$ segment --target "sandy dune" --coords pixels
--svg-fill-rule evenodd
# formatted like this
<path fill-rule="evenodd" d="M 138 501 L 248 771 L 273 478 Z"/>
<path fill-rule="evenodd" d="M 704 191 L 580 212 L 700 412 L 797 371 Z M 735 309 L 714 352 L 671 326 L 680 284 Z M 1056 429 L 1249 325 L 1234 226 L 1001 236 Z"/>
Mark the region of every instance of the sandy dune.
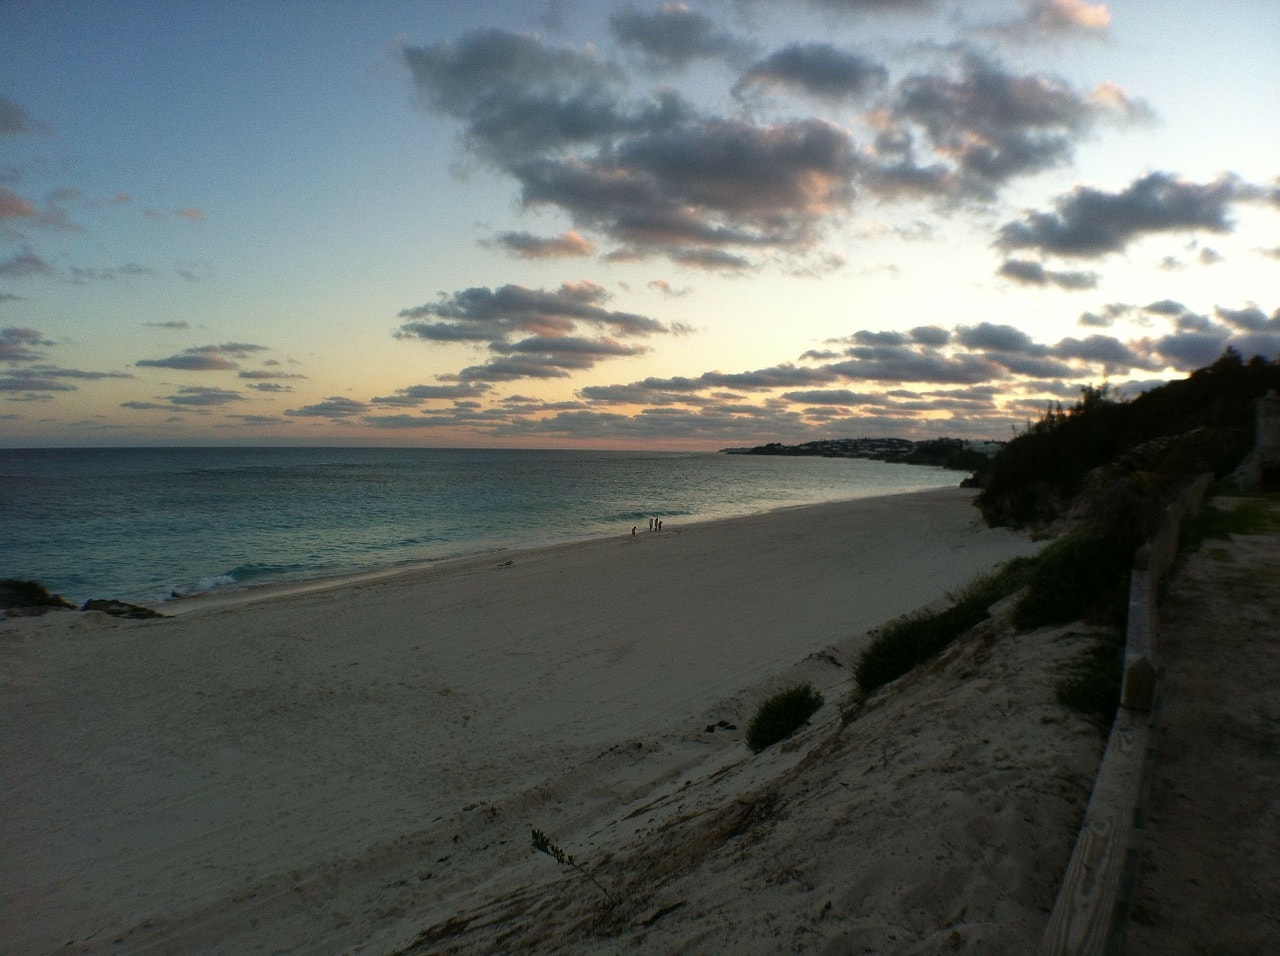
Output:
<path fill-rule="evenodd" d="M 0 622 L 5 882 L 0 910 L 8 952 L 127 951 L 365 951 L 502 950 L 507 931 L 534 948 L 626 949 L 646 937 L 661 950 L 716 951 L 718 944 L 698 934 L 716 912 L 743 933 L 734 951 L 778 951 L 755 892 L 800 920 L 826 921 L 826 940 L 881 939 L 893 924 L 927 950 L 936 938 L 934 908 L 955 904 L 953 935 L 973 920 L 953 882 L 998 884 L 1031 913 L 1051 905 L 1101 748 L 1085 726 L 1051 704 L 1051 667 L 1079 638 L 1032 636 L 958 649 L 948 669 L 919 677 L 923 704 L 879 727 L 874 711 L 910 700 L 889 695 L 842 731 L 838 706 L 867 629 L 937 598 L 1009 557 L 1035 549 L 1025 537 L 981 526 L 969 492 L 956 489 L 811 507 L 483 559 L 289 593 L 185 604 L 175 618 L 133 623 L 76 611 Z M 572 874 L 529 849 L 529 827 L 538 826 L 624 887 L 641 873 L 658 838 L 708 848 L 696 866 L 646 880 L 606 915 Z M 829 703 L 794 741 L 753 758 L 741 738 L 756 701 L 797 673 L 824 689 Z M 795 860 L 779 860 L 773 884 L 725 862 L 733 840 L 767 820 L 804 820 L 775 802 L 788 794 L 831 826 L 791 837 Z M 823 864 L 824 877 L 805 877 L 806 838 L 834 847 L 832 825 L 860 819 L 863 856 Z M 939 829 L 954 828 L 942 890 L 910 889 L 909 878 L 929 888 Z M 983 670 L 963 655 L 992 657 L 1009 679 L 960 680 L 953 669 Z M 1028 938 L 1038 917 L 992 912 Z M 810 891 L 816 879 L 841 885 L 841 893 Z"/>

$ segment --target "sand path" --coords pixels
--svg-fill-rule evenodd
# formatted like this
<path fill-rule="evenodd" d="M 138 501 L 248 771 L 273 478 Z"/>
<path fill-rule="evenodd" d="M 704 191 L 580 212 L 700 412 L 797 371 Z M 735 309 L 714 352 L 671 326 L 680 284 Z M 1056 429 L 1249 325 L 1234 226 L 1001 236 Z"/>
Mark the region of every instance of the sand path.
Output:
<path fill-rule="evenodd" d="M 1127 933 L 1127 953 L 1280 953 L 1280 705 L 1275 679 L 1280 675 L 1280 534 L 1208 540 L 1176 573 L 1162 608 L 1159 653 L 1163 661 L 1162 700 L 1141 869 Z"/>

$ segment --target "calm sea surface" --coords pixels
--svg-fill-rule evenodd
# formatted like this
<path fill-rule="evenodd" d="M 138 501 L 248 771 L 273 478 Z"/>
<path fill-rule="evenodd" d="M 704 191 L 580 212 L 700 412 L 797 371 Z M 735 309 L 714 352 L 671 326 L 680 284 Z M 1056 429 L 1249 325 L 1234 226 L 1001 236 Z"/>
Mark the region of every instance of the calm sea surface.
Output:
<path fill-rule="evenodd" d="M 657 516 L 669 527 L 702 519 L 741 515 L 801 504 L 875 496 L 957 484 L 961 475 L 939 469 L 846 459 L 781 458 L 711 454 L 556 451 L 323 448 L 206 448 L 198 449 L 0 449 L 0 577 L 35 579 L 77 603 L 93 596 L 155 603 L 171 595 L 343 574 L 478 553 L 505 547 L 526 547 L 625 532 Z"/>

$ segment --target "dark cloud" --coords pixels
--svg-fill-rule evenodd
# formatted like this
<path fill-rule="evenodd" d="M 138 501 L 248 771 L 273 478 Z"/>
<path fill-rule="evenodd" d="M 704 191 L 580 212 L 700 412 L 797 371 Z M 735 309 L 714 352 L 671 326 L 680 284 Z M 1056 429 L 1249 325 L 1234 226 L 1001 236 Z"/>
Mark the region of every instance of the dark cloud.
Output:
<path fill-rule="evenodd" d="M 1162 299 L 1151 303 L 1143 307 L 1143 310 L 1155 314 L 1170 316 L 1179 316 L 1189 311 L 1186 306 L 1179 302 L 1169 299 Z"/>
<path fill-rule="evenodd" d="M 669 125 L 685 117 L 688 108 L 673 94 L 663 94 L 649 102 L 625 104 L 619 100 L 621 73 L 589 52 L 547 46 L 533 37 L 494 30 L 468 35 L 455 44 L 441 42 L 430 46 L 404 48 L 400 53 L 428 107 L 465 122 L 465 137 L 475 153 L 503 165 L 540 153 L 596 142 L 603 138 Z"/>
<path fill-rule="evenodd" d="M 948 330 L 935 326 L 919 326 L 910 330 L 910 335 L 913 341 L 926 346 L 939 347 L 946 345 L 950 340 L 952 334 Z"/>
<path fill-rule="evenodd" d="M 563 284 L 558 291 L 537 290 L 515 285 L 506 285 L 493 290 L 486 287 L 474 287 L 443 297 L 439 302 L 402 310 L 398 316 L 415 320 L 401 326 L 400 337 L 415 337 L 438 341 L 484 341 L 501 340 L 520 332 L 546 335 L 569 334 L 580 322 L 611 329 L 617 335 L 648 335 L 670 331 L 662 322 L 638 314 L 606 310 L 600 304 L 609 298 L 602 286 L 588 282 Z M 427 322 L 419 320 L 431 316 L 437 321 Z"/>
<path fill-rule="evenodd" d="M 99 269 L 80 267 L 72 267 L 68 273 L 70 280 L 78 284 L 101 281 L 114 281 L 124 278 L 156 275 L 155 270 L 133 263 L 127 263 L 121 266 Z"/>
<path fill-rule="evenodd" d="M 330 397 L 322 402 L 293 409 L 285 410 L 284 415 L 294 417 L 320 417 L 332 419 L 342 419 L 354 417 L 367 411 L 369 407 L 366 403 L 343 397 Z"/>
<path fill-rule="evenodd" d="M 1234 177 L 1224 177 L 1209 183 L 1197 184 L 1163 172 L 1151 172 L 1116 194 L 1081 186 L 1055 201 L 1056 212 L 1030 212 L 1021 221 L 1006 223 L 1000 230 L 997 245 L 1005 249 L 1033 249 L 1059 256 L 1094 258 L 1123 250 L 1128 243 L 1146 234 L 1202 229 L 1217 233 L 1230 232 L 1231 224 L 1227 217 L 1231 204 L 1246 196 L 1246 189 Z"/>
<path fill-rule="evenodd" d="M 243 379 L 258 380 L 273 380 L 306 379 L 308 376 L 298 373 L 290 373 L 277 371 L 273 368 L 268 369 L 242 370 L 238 372 L 238 377 Z M 279 363 L 270 363 L 277 365 Z"/>
<path fill-rule="evenodd" d="M 43 374 L 33 369 L 17 369 L 0 374 L 0 392 L 62 392 L 77 391 L 76 386 L 61 380 L 55 375 Z"/>
<path fill-rule="evenodd" d="M 29 250 L 17 254 L 5 260 L 0 260 L 0 278 L 13 279 L 25 278 L 38 275 L 51 275 L 54 271 L 53 267 L 39 255 Z"/>
<path fill-rule="evenodd" d="M 494 290 L 480 286 L 442 297 L 439 302 L 404 310 L 399 315 L 414 320 L 403 324 L 396 336 L 439 342 L 482 342 L 499 358 L 458 372 L 460 382 L 509 381 L 521 378 L 561 378 L 570 370 L 588 369 L 604 359 L 640 355 L 648 349 L 618 341 L 614 336 L 630 338 L 662 334 L 682 334 L 689 330 L 682 325 L 668 325 L 640 314 L 604 309 L 609 293 L 600 285 L 586 281 L 564 284 L 553 293 L 509 284 Z M 589 336 L 579 334 L 583 327 L 609 334 Z"/>
<path fill-rule="evenodd" d="M 966 348 L 977 350 L 1042 355 L 1047 351 L 1045 347 L 1034 342 L 1029 335 L 1016 327 L 983 322 L 975 326 L 960 326 L 955 330 L 957 341 Z"/>
<path fill-rule="evenodd" d="M 135 362 L 136 367 L 156 367 L 190 371 L 221 371 L 239 369 L 239 364 L 231 359 L 244 359 L 257 352 L 265 351 L 267 347 L 253 344 L 232 342 L 220 345 L 212 345 L 189 348 L 176 355 L 159 359 L 145 359 Z"/>
<path fill-rule="evenodd" d="M 884 66 L 866 57 L 823 43 L 789 45 L 752 65 L 745 72 L 733 90 L 737 95 L 751 88 L 770 87 L 801 92 L 828 101 L 862 100 L 884 89 L 888 80 L 888 71 Z"/>
<path fill-rule="evenodd" d="M 1081 290 L 1095 288 L 1099 279 L 1096 272 L 1070 271 L 1058 271 L 1046 269 L 1043 264 L 1031 260 L 1009 259 L 1004 262 L 998 271 L 998 274 L 1022 284 L 1042 286 L 1050 285 L 1069 290 Z"/>
<path fill-rule="evenodd" d="M 749 269 L 752 265 L 752 261 L 746 257 L 718 249 L 686 249 L 672 249 L 669 254 L 673 262 L 692 267 L 718 271 L 737 272 Z"/>
<path fill-rule="evenodd" d="M 191 328 L 191 323 L 184 320 L 173 320 L 162 322 L 151 322 L 143 323 L 145 327 L 161 328 L 175 330 L 186 330 Z"/>
<path fill-rule="evenodd" d="M 843 406 L 858 405 L 866 403 L 877 404 L 882 401 L 881 397 L 857 393 L 847 390 L 834 389 L 826 390 L 795 391 L 783 393 L 782 397 L 788 401 L 802 404 L 817 405 L 834 405 Z"/>
<path fill-rule="evenodd" d="M 276 382 L 256 382 L 248 385 L 247 387 L 261 392 L 270 393 L 289 393 L 294 391 L 293 386 L 286 385 Z"/>
<path fill-rule="evenodd" d="M 34 329 L 15 326 L 0 328 L 0 361 L 11 362 L 23 362 L 36 361 L 43 357 L 43 353 L 35 350 L 55 345 L 52 341 L 46 340 L 42 334 Z"/>
<path fill-rule="evenodd" d="M 701 59 L 717 60 L 734 58 L 746 52 L 747 43 L 728 32 L 718 29 L 714 21 L 681 5 L 666 4 L 654 12 L 643 12 L 627 6 L 609 16 L 609 24 L 614 37 L 621 46 L 640 51 L 650 63 L 666 67 L 682 67 Z"/>
<path fill-rule="evenodd" d="M 857 348 L 849 350 L 852 359 L 827 366 L 826 370 L 852 381 L 927 382 L 942 384 L 976 384 L 1006 377 L 1006 372 L 996 363 L 986 357 L 962 354 L 952 357 L 931 353 L 921 353 L 905 348 Z"/>
<path fill-rule="evenodd" d="M 168 404 L 144 401 L 128 401 L 120 403 L 119 407 L 134 410 L 158 410 L 171 411 L 173 406 Z"/>
<path fill-rule="evenodd" d="M 176 394 L 167 397 L 169 402 L 173 405 L 181 406 L 200 407 L 219 406 L 239 401 L 244 401 L 246 397 L 233 390 L 213 387 L 185 386 L 179 388 Z"/>
<path fill-rule="evenodd" d="M 1128 345 L 1113 337 L 1098 334 L 1090 336 L 1082 340 L 1073 338 L 1065 338 L 1052 347 L 1053 354 L 1058 357 L 1100 364 L 1113 372 L 1125 372 L 1135 368 L 1150 369 L 1150 363 L 1131 349 Z"/>
<path fill-rule="evenodd" d="M 1200 332 L 1180 332 L 1163 337 L 1152 344 L 1152 351 L 1176 369 L 1189 371 L 1209 365 L 1222 355 L 1230 338 L 1224 331 L 1220 333 L 1210 331 Z"/>
<path fill-rule="evenodd" d="M 451 400 L 481 397 L 489 391 L 487 386 L 475 384 L 451 384 L 449 385 L 416 385 L 396 390 L 395 396 L 376 397 L 371 400 L 372 404 L 387 405 L 416 405 L 429 400 Z"/>
<path fill-rule="evenodd" d="M 1068 162 L 1075 141 L 1112 110 L 1110 102 L 1098 102 L 1074 90 L 1061 81 L 1042 74 L 1016 74 L 975 53 L 964 54 L 958 75 L 920 74 L 909 77 L 898 85 L 891 109 L 893 118 L 920 126 L 932 150 L 954 166 L 966 191 L 987 195 L 1014 177 L 1033 174 Z"/>
<path fill-rule="evenodd" d="M 699 248 L 781 246 L 802 247 L 812 241 L 819 223 L 846 211 L 852 199 L 856 163 L 853 143 L 847 132 L 819 120 L 803 120 L 762 127 L 726 118 L 628 137 L 611 150 L 593 158 L 552 158 L 530 161 L 514 169 L 527 205 L 553 205 L 567 212 L 580 226 L 603 232 L 637 252 L 665 251 L 669 246 L 689 260 L 689 251 Z M 736 269 L 742 261 L 739 256 L 727 263 Z"/>
<path fill-rule="evenodd" d="M 595 245 L 575 231 L 568 231 L 556 237 L 539 237 L 526 232 L 504 232 L 495 237 L 494 244 L 526 259 L 583 257 L 593 255 L 596 250 Z"/>
<path fill-rule="evenodd" d="M 15 135 L 29 133 L 35 130 L 35 124 L 25 109 L 17 103 L 0 94 L 0 136 Z"/>
<path fill-rule="evenodd" d="M 1215 311 L 1218 318 L 1239 330 L 1250 332 L 1271 332 L 1280 331 L 1280 309 L 1270 316 L 1254 305 L 1246 308 L 1236 310 L 1218 307 Z"/>

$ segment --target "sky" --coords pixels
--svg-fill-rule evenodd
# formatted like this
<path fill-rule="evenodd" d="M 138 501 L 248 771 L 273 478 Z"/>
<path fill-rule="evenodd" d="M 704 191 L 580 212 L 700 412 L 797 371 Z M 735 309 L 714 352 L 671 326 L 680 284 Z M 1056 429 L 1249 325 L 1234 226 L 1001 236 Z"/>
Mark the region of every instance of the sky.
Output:
<path fill-rule="evenodd" d="M 713 0 L 681 4 L 584 0 L 199 0 L 0 0 L 0 447 L 293 444 L 701 449 L 842 437 L 1007 439 L 1085 385 L 1109 384 L 1129 396 L 1212 362 L 1231 346 L 1243 355 L 1280 356 L 1280 7 L 1271 0 Z"/>

